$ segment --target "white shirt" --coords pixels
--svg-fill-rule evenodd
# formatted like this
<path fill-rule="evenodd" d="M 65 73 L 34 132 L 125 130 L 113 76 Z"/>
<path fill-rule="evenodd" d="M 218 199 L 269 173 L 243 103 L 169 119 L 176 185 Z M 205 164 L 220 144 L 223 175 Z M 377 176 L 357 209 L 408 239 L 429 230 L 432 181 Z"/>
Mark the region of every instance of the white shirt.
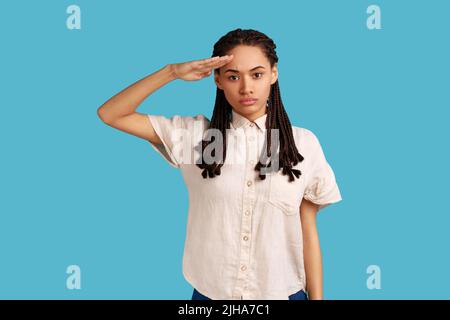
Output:
<path fill-rule="evenodd" d="M 151 143 L 153 147 L 170 165 L 181 170 L 189 195 L 189 206 L 183 260 L 183 274 L 186 280 L 202 294 L 214 300 L 241 299 L 288 299 L 290 295 L 306 287 L 303 253 L 303 242 L 300 215 L 300 205 L 303 197 L 319 205 L 319 210 L 342 199 L 333 171 L 326 159 L 317 137 L 308 129 L 292 126 L 295 143 L 304 160 L 294 167 L 302 172 L 301 177 L 293 182 L 288 182 L 288 176 L 282 175 L 281 170 L 274 175 L 267 175 L 265 180 L 260 180 L 254 168 L 263 148 L 266 114 L 252 122 L 232 110 L 231 134 L 239 131 L 244 140 L 227 148 L 227 155 L 219 176 L 204 179 L 201 174 L 202 169 L 197 166 L 186 150 L 190 150 L 197 160 L 201 154 L 191 150 L 200 142 L 204 130 L 208 129 L 209 121 L 204 115 L 166 117 L 159 115 L 147 115 L 162 142 L 161 146 Z M 180 138 L 181 131 L 192 134 L 189 139 Z"/>

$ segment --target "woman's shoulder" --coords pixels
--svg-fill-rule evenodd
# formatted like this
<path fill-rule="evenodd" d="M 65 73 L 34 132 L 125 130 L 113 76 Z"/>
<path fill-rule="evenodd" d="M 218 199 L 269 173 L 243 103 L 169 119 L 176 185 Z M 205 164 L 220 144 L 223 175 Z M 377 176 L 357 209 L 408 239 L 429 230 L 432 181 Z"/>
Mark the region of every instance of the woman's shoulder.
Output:
<path fill-rule="evenodd" d="M 319 142 L 319 140 L 316 134 L 310 129 L 304 127 L 296 126 L 292 126 L 294 138 L 298 147 L 307 148 L 315 148 Z"/>
<path fill-rule="evenodd" d="M 184 115 L 184 120 L 186 123 L 186 128 L 204 131 L 209 127 L 210 121 L 208 117 L 203 114 L 195 114 L 197 115 L 185 116 Z"/>
<path fill-rule="evenodd" d="M 155 115 L 153 114 L 148 116 L 153 120 L 159 122 L 163 125 L 171 127 L 173 129 L 179 128 L 180 129 L 193 129 L 197 127 L 202 128 L 209 126 L 210 121 L 208 117 L 203 114 L 187 115 L 175 114 L 170 116 L 162 115 Z"/>
<path fill-rule="evenodd" d="M 209 118 L 204 115 L 205 114 L 186 115 L 185 115 L 176 114 L 172 116 L 172 118 L 179 119 L 185 122 L 189 123 L 198 121 L 205 122 L 210 122 Z"/>

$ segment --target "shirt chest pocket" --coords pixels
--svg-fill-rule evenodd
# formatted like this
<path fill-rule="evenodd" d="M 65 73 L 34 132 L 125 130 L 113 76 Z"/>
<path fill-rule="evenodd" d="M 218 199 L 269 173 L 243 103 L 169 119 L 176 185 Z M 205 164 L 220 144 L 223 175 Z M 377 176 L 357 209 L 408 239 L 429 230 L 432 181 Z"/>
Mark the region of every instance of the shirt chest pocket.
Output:
<path fill-rule="evenodd" d="M 303 172 L 301 176 L 290 183 L 289 179 L 289 175 L 282 175 L 282 169 L 275 173 L 268 175 L 269 183 L 268 202 L 280 210 L 287 215 L 294 215 L 299 214 L 300 205 L 302 197 L 304 192 L 305 186 Z M 302 170 L 296 167 L 293 168 Z"/>

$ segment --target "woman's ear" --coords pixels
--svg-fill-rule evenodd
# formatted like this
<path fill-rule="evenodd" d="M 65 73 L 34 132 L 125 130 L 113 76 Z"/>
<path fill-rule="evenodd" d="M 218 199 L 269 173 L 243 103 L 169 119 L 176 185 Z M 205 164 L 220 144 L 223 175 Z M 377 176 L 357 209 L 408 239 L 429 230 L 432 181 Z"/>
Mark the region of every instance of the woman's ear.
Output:
<path fill-rule="evenodd" d="M 275 83 L 276 82 L 278 78 L 278 73 L 277 64 L 276 62 L 272 68 L 272 74 L 271 85 Z"/>
<path fill-rule="evenodd" d="M 216 72 L 214 72 L 214 79 L 216 84 L 219 89 L 223 90 L 222 86 L 220 82 L 220 78 L 218 73 Z"/>

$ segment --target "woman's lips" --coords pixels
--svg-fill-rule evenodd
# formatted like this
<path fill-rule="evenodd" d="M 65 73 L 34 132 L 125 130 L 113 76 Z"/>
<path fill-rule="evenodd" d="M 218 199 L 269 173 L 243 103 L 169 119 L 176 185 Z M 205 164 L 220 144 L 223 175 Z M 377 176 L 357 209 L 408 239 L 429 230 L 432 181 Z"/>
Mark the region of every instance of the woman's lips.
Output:
<path fill-rule="evenodd" d="M 257 99 L 243 99 L 238 101 L 240 102 L 240 103 L 247 106 L 252 105 L 256 103 Z"/>

